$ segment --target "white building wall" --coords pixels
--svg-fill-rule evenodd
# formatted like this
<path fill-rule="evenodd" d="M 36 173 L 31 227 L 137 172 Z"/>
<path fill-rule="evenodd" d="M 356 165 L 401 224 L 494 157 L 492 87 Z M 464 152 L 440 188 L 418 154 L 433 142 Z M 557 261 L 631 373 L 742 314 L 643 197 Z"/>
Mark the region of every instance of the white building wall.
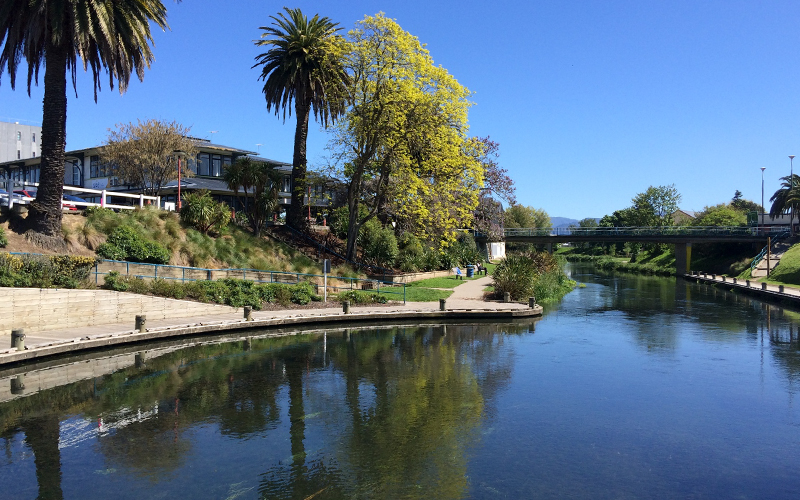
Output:
<path fill-rule="evenodd" d="M 26 159 L 40 156 L 41 131 L 41 127 L 16 123 L 0 122 L 0 162 L 10 161 L 20 159 Z"/>

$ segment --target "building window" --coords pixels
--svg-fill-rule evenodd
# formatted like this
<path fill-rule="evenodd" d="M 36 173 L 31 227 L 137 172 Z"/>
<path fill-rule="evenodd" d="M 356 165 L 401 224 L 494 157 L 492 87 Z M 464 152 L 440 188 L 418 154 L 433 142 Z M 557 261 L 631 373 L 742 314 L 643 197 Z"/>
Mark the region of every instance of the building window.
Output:
<path fill-rule="evenodd" d="M 21 141 L 21 133 L 19 130 L 17 133 L 17 140 L 20 141 Z"/>
<path fill-rule="evenodd" d="M 32 158 L 35 158 L 36 157 L 36 153 L 34 150 L 32 153 Z"/>
<path fill-rule="evenodd" d="M 281 191 L 281 192 L 290 193 L 291 191 L 291 177 L 289 176 L 284 176 L 283 181 L 283 185 Z"/>
<path fill-rule="evenodd" d="M 21 151 L 19 150 L 17 150 L 17 158 L 18 160 L 21 159 Z"/>
<path fill-rule="evenodd" d="M 221 170 L 222 160 L 220 155 L 214 155 L 212 158 L 212 166 L 211 175 L 218 177 L 222 175 Z"/>
<path fill-rule="evenodd" d="M 32 143 L 35 143 L 36 141 L 36 135 L 34 132 L 32 135 Z"/>
<path fill-rule="evenodd" d="M 206 153 L 199 153 L 198 156 L 197 169 L 196 174 L 200 176 L 210 176 L 210 155 Z"/>

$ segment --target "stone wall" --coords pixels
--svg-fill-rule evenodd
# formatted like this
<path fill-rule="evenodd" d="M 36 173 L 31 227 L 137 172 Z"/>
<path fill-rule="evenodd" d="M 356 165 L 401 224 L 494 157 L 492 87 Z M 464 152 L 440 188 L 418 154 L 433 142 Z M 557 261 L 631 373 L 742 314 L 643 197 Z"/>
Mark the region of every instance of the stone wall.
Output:
<path fill-rule="evenodd" d="M 66 328 L 118 323 L 130 323 L 132 330 L 136 314 L 145 314 L 148 320 L 183 318 L 206 315 L 234 313 L 237 309 L 226 306 L 104 290 L 37 289 L 33 288 L 5 288 L 0 288 L 0 336 L 9 336 L 12 329 L 23 328 L 29 333 Z"/>

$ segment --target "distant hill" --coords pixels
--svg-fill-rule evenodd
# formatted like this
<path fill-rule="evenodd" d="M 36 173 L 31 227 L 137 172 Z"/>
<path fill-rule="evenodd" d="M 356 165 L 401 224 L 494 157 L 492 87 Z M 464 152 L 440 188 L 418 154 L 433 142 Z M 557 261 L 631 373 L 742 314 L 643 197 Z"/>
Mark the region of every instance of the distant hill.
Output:
<path fill-rule="evenodd" d="M 557 228 L 568 227 L 573 224 L 577 226 L 580 221 L 581 220 L 562 217 L 550 217 L 553 228 Z M 600 218 L 594 218 L 599 222 Z"/>

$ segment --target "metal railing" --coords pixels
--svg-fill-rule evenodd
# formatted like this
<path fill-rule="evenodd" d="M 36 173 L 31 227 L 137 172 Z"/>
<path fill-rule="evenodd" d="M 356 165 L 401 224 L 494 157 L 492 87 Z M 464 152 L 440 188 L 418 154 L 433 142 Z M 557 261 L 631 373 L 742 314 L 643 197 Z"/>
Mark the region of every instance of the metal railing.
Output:
<path fill-rule="evenodd" d="M 326 285 L 315 281 L 325 280 L 325 275 L 245 268 L 224 268 L 218 269 L 110 260 L 104 260 L 95 264 L 93 273 L 96 284 L 100 284 L 100 277 L 115 271 L 125 275 L 143 279 L 161 279 L 185 282 L 190 281 L 211 281 L 217 279 L 233 278 L 251 281 L 258 283 L 271 283 L 298 284 L 304 281 L 308 281 L 320 288 Z M 403 303 L 406 303 L 406 283 L 399 284 L 381 280 L 328 275 L 327 279 L 328 283 L 327 289 L 334 292 L 349 291 L 366 291 L 379 294 L 402 296 Z M 152 269 L 150 273 L 144 273 L 142 267 Z M 99 268 L 105 264 L 109 265 L 104 271 Z"/>
<path fill-rule="evenodd" d="M 775 236 L 771 239 L 770 244 L 766 245 L 761 251 L 753 260 L 750 265 L 750 269 L 751 273 L 756 269 L 758 265 L 761 261 L 767 254 L 770 250 L 770 248 L 775 246 L 778 242 L 785 238 L 789 233 Z M 767 271 L 769 274 L 769 269 Z"/>
<path fill-rule="evenodd" d="M 757 227 L 737 226 L 656 226 L 654 227 L 606 227 L 584 228 L 553 228 L 549 229 L 527 228 L 508 228 L 504 230 L 504 237 L 537 237 L 560 236 L 597 236 L 601 237 L 632 236 L 707 236 L 711 237 L 730 236 L 782 236 L 788 234 L 789 229 L 778 226 Z"/>
<path fill-rule="evenodd" d="M 94 276 L 95 285 L 100 285 L 100 277 L 115 271 L 125 275 L 143 279 L 161 279 L 185 282 L 190 281 L 212 281 L 216 279 L 234 278 L 261 283 L 297 284 L 308 281 L 319 288 L 326 285 L 315 281 L 325 280 L 325 275 L 298 273 L 285 271 L 263 270 L 244 268 L 227 268 L 217 269 L 111 260 L 104 259 L 95 263 L 94 270 L 89 273 Z M 402 296 L 403 303 L 406 304 L 406 284 L 380 280 L 327 275 L 327 289 L 334 292 L 353 291 Z M 44 256 L 44 254 L 16 252 L 6 252 L 12 255 L 27 256 Z M 153 269 L 150 273 L 141 272 L 136 266 Z M 106 269 L 101 270 L 100 265 L 109 264 Z M 344 285 L 336 284 L 341 281 Z"/>

